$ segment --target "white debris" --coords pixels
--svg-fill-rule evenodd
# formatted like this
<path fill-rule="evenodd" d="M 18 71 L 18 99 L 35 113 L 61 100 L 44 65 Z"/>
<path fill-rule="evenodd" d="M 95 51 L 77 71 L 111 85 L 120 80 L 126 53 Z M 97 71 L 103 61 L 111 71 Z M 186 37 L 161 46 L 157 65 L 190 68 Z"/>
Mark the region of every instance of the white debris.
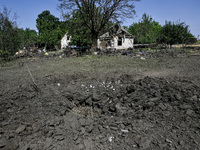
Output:
<path fill-rule="evenodd" d="M 114 84 L 120 84 L 122 82 L 119 80 L 114 82 L 116 83 Z"/>
<path fill-rule="evenodd" d="M 112 135 L 110 138 L 109 136 L 109 142 L 112 142 L 114 138 Z"/>
<path fill-rule="evenodd" d="M 133 145 L 134 148 L 138 147 L 136 146 L 138 145 Z"/>
<path fill-rule="evenodd" d="M 145 58 L 143 57 L 141 57 L 141 60 L 145 60 Z"/>
<path fill-rule="evenodd" d="M 127 133 L 130 131 L 122 129 L 121 130 L 122 132 Z"/>
<path fill-rule="evenodd" d="M 166 142 L 171 144 L 172 143 L 174 142 L 170 141 L 172 140 L 166 139 Z"/>
<path fill-rule="evenodd" d="M 110 86 L 110 84 L 107 84 L 107 88 L 111 87 Z"/>
<path fill-rule="evenodd" d="M 60 87 L 62 85 L 59 83 L 56 85 Z"/>

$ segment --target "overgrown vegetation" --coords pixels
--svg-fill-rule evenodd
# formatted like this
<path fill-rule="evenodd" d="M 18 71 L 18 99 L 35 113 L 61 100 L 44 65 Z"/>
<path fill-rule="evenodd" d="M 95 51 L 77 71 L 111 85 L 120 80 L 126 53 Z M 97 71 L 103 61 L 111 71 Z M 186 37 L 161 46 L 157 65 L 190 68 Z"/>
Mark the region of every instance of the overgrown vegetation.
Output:
<path fill-rule="evenodd" d="M 35 30 L 31 30 L 28 28 L 25 29 L 25 30 L 21 28 L 21 29 L 17 27 L 17 16 L 15 15 L 11 16 L 11 11 L 4 7 L 3 10 L 0 10 L 0 55 L 4 60 L 8 60 L 9 58 L 9 56 L 13 55 L 20 49 L 24 49 L 22 48 L 27 47 L 33 45 L 37 42 L 37 33 Z"/>
<path fill-rule="evenodd" d="M 157 22 L 150 16 L 145 13 L 142 17 L 142 20 L 137 23 L 134 23 L 128 27 L 128 31 L 132 34 L 135 35 L 135 43 L 144 44 L 155 43 L 171 45 L 176 44 L 189 44 L 197 42 L 197 39 L 190 33 L 189 26 L 184 23 L 186 22 L 182 22 L 178 21 L 176 22 L 166 21 L 166 22 L 164 26 L 162 26 Z"/>
<path fill-rule="evenodd" d="M 133 35 L 135 36 L 135 43 L 139 44 L 144 43 L 156 43 L 160 37 L 161 29 L 162 31 L 162 26 L 157 22 L 150 16 L 145 13 L 142 17 L 142 20 L 137 23 L 134 23 L 128 27 L 128 31 Z"/>
<path fill-rule="evenodd" d="M 2 58 L 7 59 L 9 54 L 14 54 L 20 46 L 18 30 L 16 24 L 16 16 L 13 16 L 11 20 L 11 11 L 9 11 L 5 6 L 1 12 L 0 10 L 0 53 Z"/>

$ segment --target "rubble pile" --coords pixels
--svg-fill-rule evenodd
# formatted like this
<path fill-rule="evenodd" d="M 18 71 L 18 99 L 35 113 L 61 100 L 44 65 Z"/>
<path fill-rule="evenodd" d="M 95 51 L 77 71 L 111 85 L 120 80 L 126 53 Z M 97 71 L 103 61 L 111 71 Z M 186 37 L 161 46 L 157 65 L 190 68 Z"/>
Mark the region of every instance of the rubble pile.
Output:
<path fill-rule="evenodd" d="M 144 150 L 155 149 L 194 149 L 198 150 L 200 146 L 200 87 L 194 84 L 186 78 L 175 77 L 171 78 L 159 78 L 147 77 L 134 81 L 132 80 L 131 76 L 125 75 L 113 80 L 109 79 L 101 80 L 81 80 L 77 79 L 67 82 L 63 79 L 58 79 L 53 76 L 45 75 L 39 85 L 40 91 L 36 91 L 30 83 L 19 85 L 17 89 L 10 91 L 5 89 L 1 89 L 0 100 L 1 98 L 0 113 L 0 150 L 6 150 L 10 149 L 15 150 L 25 150 L 29 149 L 34 150 L 44 149 L 53 150 L 99 150 L 116 149 L 114 150 L 127 149 L 137 150 L 140 149 Z"/>

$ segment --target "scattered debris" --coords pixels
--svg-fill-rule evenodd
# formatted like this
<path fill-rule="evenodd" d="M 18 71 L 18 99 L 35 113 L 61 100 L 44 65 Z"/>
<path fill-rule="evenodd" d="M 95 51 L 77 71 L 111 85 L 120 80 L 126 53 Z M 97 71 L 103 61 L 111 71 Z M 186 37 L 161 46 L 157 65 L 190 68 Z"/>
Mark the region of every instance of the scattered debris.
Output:
<path fill-rule="evenodd" d="M 109 138 L 109 142 L 112 142 L 114 138 L 115 137 L 111 136 Z"/>

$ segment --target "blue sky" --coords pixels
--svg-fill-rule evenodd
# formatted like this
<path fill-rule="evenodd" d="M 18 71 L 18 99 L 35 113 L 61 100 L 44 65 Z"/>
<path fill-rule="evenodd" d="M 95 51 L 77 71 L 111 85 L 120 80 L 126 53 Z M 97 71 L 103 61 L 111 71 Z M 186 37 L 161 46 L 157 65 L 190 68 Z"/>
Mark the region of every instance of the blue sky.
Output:
<path fill-rule="evenodd" d="M 140 2 L 136 2 L 135 4 L 136 8 L 136 14 L 131 19 L 127 19 L 124 23 L 124 25 L 130 25 L 134 22 L 138 22 L 141 18 L 144 13 L 146 13 L 150 15 L 154 20 L 158 22 L 162 25 L 164 25 L 166 20 L 175 22 L 179 20 L 186 23 L 186 24 L 190 26 L 191 33 L 197 37 L 200 33 L 200 19 L 199 15 L 200 11 L 200 0 L 141 0 Z M 0 8 L 2 9 L 4 5 L 14 13 L 16 13 L 19 18 L 17 19 L 18 23 L 18 26 L 24 28 L 36 29 L 36 21 L 38 14 L 42 13 L 45 10 L 50 10 L 51 14 L 59 18 L 61 17 L 61 13 L 57 10 L 58 0 L 0 0 Z"/>

